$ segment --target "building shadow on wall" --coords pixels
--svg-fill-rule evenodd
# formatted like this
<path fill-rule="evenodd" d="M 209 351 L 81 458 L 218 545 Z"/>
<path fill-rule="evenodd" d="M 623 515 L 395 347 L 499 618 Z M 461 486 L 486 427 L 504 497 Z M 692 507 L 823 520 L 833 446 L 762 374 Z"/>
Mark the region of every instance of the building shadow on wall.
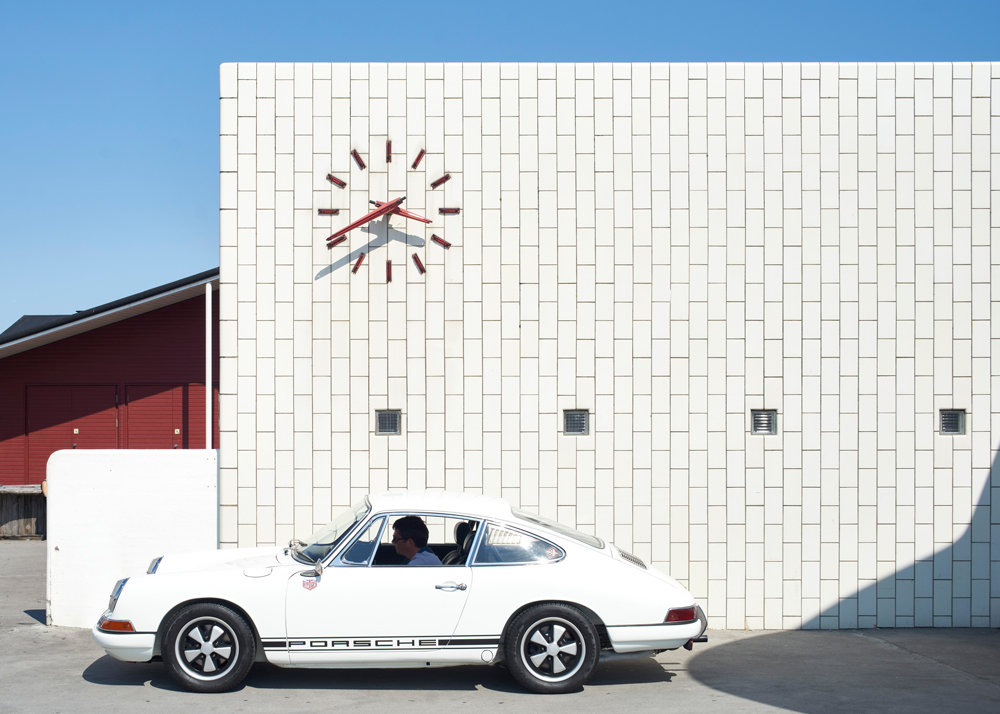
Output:
<path fill-rule="evenodd" d="M 316 281 L 332 273 L 355 263 L 362 254 L 369 256 L 376 249 L 387 245 L 393 241 L 416 247 L 422 247 L 426 244 L 424 239 L 389 226 L 389 217 L 387 216 L 359 229 L 374 236 L 367 244 L 334 261 L 328 266 L 320 270 L 315 277 Z"/>
<path fill-rule="evenodd" d="M 990 618 L 990 585 L 991 487 L 999 464 L 996 459 L 974 505 L 970 524 L 951 544 L 823 609 L 818 615 L 803 618 L 802 629 L 733 638 L 695 653 L 687 668 L 694 679 L 717 690 L 754 701 L 808 714 L 835 711 L 1000 711 L 1000 634 L 982 630 L 918 630 L 927 627 L 989 627 Z M 985 692 L 978 688 L 983 679 L 988 682 Z M 819 632 L 852 627 L 869 628 Z"/>

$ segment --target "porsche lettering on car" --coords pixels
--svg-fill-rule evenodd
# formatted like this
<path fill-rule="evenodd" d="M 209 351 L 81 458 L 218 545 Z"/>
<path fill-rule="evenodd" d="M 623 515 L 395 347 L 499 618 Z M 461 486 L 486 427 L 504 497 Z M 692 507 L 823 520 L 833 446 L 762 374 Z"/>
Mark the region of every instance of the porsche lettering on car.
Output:
<path fill-rule="evenodd" d="M 305 541 L 293 540 L 287 546 L 215 551 L 155 558 L 145 573 L 116 582 L 107 609 L 92 630 L 94 640 L 115 659 L 142 663 L 161 657 L 173 677 L 187 689 L 200 692 L 227 691 L 239 684 L 257 660 L 285 667 L 341 668 L 416 667 L 504 663 L 516 680 L 530 691 L 544 693 L 572 691 L 587 682 L 601 661 L 646 656 L 704 641 L 707 619 L 689 591 L 672 578 L 604 540 L 493 498 L 469 494 L 406 492 L 368 496 Z M 412 515 L 418 517 L 424 536 L 410 537 L 393 525 Z"/>

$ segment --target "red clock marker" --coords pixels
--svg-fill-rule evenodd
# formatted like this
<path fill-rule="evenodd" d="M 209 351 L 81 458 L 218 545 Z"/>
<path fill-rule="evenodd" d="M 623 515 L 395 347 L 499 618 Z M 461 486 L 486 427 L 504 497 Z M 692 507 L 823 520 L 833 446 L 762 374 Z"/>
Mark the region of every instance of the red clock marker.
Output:
<path fill-rule="evenodd" d="M 321 208 L 317 210 L 319 215 L 339 215 L 339 209 Z"/>
<path fill-rule="evenodd" d="M 425 154 L 425 150 L 421 149 L 411 166 L 412 170 L 416 170 Z"/>
<path fill-rule="evenodd" d="M 341 188 L 346 188 L 346 182 L 338 178 L 331 173 L 326 176 L 328 181 Z"/>
<path fill-rule="evenodd" d="M 438 187 L 448 181 L 449 181 L 451 177 L 450 174 L 445 174 L 445 175 L 431 183 L 431 188 L 434 189 Z"/>
<path fill-rule="evenodd" d="M 386 163 L 390 163 L 392 159 L 392 141 L 387 139 L 386 146 Z"/>
<path fill-rule="evenodd" d="M 439 208 L 439 214 L 446 215 L 456 215 L 460 213 L 461 208 Z"/>
<path fill-rule="evenodd" d="M 420 260 L 417 253 L 413 253 L 412 256 L 414 262 L 420 274 L 425 274 L 426 270 L 424 266 Z"/>
<path fill-rule="evenodd" d="M 365 253 L 361 253 L 351 272 L 356 274 L 364 259 L 366 254 Z"/>
<path fill-rule="evenodd" d="M 452 244 L 436 235 L 431 235 L 431 240 L 445 248 L 450 248 Z"/>
<path fill-rule="evenodd" d="M 391 260 L 386 260 L 386 282 L 389 283 L 392 281 L 392 265 Z"/>
<path fill-rule="evenodd" d="M 364 170 L 367 166 L 356 149 L 354 149 L 351 153 L 359 168 L 359 169 Z"/>
<path fill-rule="evenodd" d="M 335 239 L 328 243 L 327 247 L 332 248 L 347 240 L 347 236 L 342 236 Z"/>

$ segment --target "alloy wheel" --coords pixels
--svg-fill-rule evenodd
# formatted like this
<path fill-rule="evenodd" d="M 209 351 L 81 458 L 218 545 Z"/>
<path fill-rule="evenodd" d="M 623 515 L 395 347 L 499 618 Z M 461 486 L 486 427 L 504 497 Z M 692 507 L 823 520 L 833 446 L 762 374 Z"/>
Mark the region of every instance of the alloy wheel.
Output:
<path fill-rule="evenodd" d="M 176 660 L 190 676 L 203 680 L 217 679 L 227 674 L 237 661 L 239 653 L 239 642 L 228 623 L 213 617 L 202 617 L 191 621 L 183 628 L 181 636 L 176 639 Z"/>
<path fill-rule="evenodd" d="M 572 677 L 583 665 L 586 654 L 586 646 L 582 635 L 575 625 L 564 619 L 556 617 L 550 617 L 535 622 L 525 633 L 521 642 L 521 660 L 533 676 L 548 682 L 558 682 Z"/>

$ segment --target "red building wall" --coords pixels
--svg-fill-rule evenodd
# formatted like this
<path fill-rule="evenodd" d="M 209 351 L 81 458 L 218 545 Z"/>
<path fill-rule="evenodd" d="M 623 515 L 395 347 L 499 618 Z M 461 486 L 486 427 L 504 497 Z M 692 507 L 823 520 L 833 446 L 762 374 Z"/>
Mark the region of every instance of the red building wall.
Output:
<path fill-rule="evenodd" d="M 53 450 L 74 448 L 205 448 L 204 358 L 205 352 L 204 297 L 198 297 L 59 341 L 0 360 L 0 484 L 35 484 L 45 479 L 45 464 Z M 213 296 L 213 395 L 214 447 L 218 447 L 218 291 Z"/>

